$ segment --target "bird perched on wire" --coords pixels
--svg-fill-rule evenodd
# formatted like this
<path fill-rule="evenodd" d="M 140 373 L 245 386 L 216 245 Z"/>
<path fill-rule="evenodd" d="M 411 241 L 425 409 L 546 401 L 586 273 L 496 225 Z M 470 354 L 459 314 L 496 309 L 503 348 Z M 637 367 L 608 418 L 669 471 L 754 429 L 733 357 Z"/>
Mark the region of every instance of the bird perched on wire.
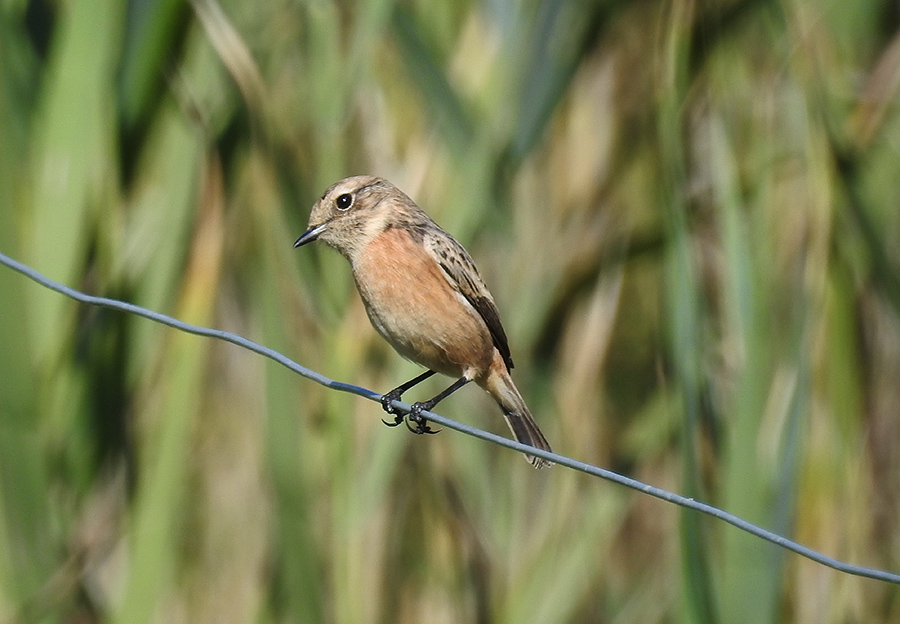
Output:
<path fill-rule="evenodd" d="M 383 409 L 396 417 L 392 426 L 405 421 L 392 405 L 404 392 L 438 372 L 456 378 L 456 382 L 430 400 L 413 404 L 406 423 L 415 433 L 432 433 L 421 412 L 430 410 L 440 401 L 473 380 L 496 400 L 516 440 L 537 449 L 552 450 L 509 375 L 514 365 L 496 305 L 465 248 L 442 229 L 405 194 L 385 179 L 369 176 L 356 176 L 341 180 L 329 188 L 311 210 L 308 230 L 295 241 L 295 248 L 319 239 L 341 253 L 350 262 L 353 276 L 370 321 L 381 336 L 404 357 L 429 369 L 424 373 L 382 396 Z M 551 465 L 549 461 L 530 455 L 525 456 L 537 469 Z"/>

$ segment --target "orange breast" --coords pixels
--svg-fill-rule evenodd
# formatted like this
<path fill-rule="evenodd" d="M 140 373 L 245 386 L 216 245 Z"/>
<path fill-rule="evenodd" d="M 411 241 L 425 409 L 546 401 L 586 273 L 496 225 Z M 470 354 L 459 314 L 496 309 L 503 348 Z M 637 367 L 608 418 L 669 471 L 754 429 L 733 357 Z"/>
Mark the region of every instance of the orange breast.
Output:
<path fill-rule="evenodd" d="M 370 319 L 378 332 L 403 356 L 433 370 L 455 377 L 466 375 L 474 380 L 485 374 L 492 361 L 494 348 L 487 326 L 472 306 L 452 288 L 434 259 L 403 229 L 391 227 L 376 237 L 358 254 L 353 265 L 354 278 Z"/>

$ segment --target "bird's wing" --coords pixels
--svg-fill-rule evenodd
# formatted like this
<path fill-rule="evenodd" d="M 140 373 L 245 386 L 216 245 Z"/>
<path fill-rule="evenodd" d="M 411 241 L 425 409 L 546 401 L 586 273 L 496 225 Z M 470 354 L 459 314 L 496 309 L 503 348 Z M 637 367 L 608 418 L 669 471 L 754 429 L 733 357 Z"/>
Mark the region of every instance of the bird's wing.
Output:
<path fill-rule="evenodd" d="M 439 265 L 451 286 L 471 304 L 485 322 L 492 337 L 494 345 L 500 353 L 508 369 L 512 370 L 513 364 L 506 335 L 501 322 L 498 310 L 492 296 L 485 285 L 473 261 L 466 250 L 449 234 L 438 228 L 429 228 L 424 236 L 423 244 L 428 252 Z"/>

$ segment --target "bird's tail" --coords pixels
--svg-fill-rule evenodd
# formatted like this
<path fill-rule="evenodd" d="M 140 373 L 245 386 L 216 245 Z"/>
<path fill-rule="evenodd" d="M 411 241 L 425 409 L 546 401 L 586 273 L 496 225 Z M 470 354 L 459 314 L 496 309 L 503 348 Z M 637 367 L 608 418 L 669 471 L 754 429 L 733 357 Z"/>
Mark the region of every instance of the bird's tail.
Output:
<path fill-rule="evenodd" d="M 507 423 L 515 438 L 519 442 L 542 450 L 551 451 L 552 449 L 538 426 L 508 372 L 505 365 L 501 363 L 500 366 L 494 366 L 486 377 L 482 385 L 488 393 L 492 395 L 501 408 Z M 526 459 L 536 468 L 542 468 L 554 465 L 550 461 L 526 454 Z"/>

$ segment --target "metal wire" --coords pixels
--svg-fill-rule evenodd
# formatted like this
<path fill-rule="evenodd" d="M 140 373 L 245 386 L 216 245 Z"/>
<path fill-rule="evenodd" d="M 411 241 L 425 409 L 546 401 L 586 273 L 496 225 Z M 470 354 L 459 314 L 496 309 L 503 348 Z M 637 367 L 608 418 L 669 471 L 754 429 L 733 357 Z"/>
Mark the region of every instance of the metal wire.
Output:
<path fill-rule="evenodd" d="M 850 564 L 832 558 L 713 506 L 565 456 L 524 445 L 512 440 L 453 420 L 429 411 L 423 411 L 422 415 L 428 420 L 450 429 L 517 451 L 540 457 L 562 466 L 616 483 L 654 497 L 716 518 L 734 526 L 741 530 L 828 567 L 845 573 L 900 585 L 900 574 Z M 336 381 L 300 365 L 282 354 L 231 332 L 192 325 L 163 314 L 123 301 L 89 295 L 68 287 L 48 278 L 31 268 L 0 253 L 0 262 L 47 288 L 83 303 L 131 313 L 191 334 L 219 339 L 245 348 L 275 361 L 300 375 L 329 388 L 357 395 L 378 402 L 382 395 L 363 387 Z M 395 400 L 391 405 L 404 412 L 409 412 L 410 404 Z"/>

